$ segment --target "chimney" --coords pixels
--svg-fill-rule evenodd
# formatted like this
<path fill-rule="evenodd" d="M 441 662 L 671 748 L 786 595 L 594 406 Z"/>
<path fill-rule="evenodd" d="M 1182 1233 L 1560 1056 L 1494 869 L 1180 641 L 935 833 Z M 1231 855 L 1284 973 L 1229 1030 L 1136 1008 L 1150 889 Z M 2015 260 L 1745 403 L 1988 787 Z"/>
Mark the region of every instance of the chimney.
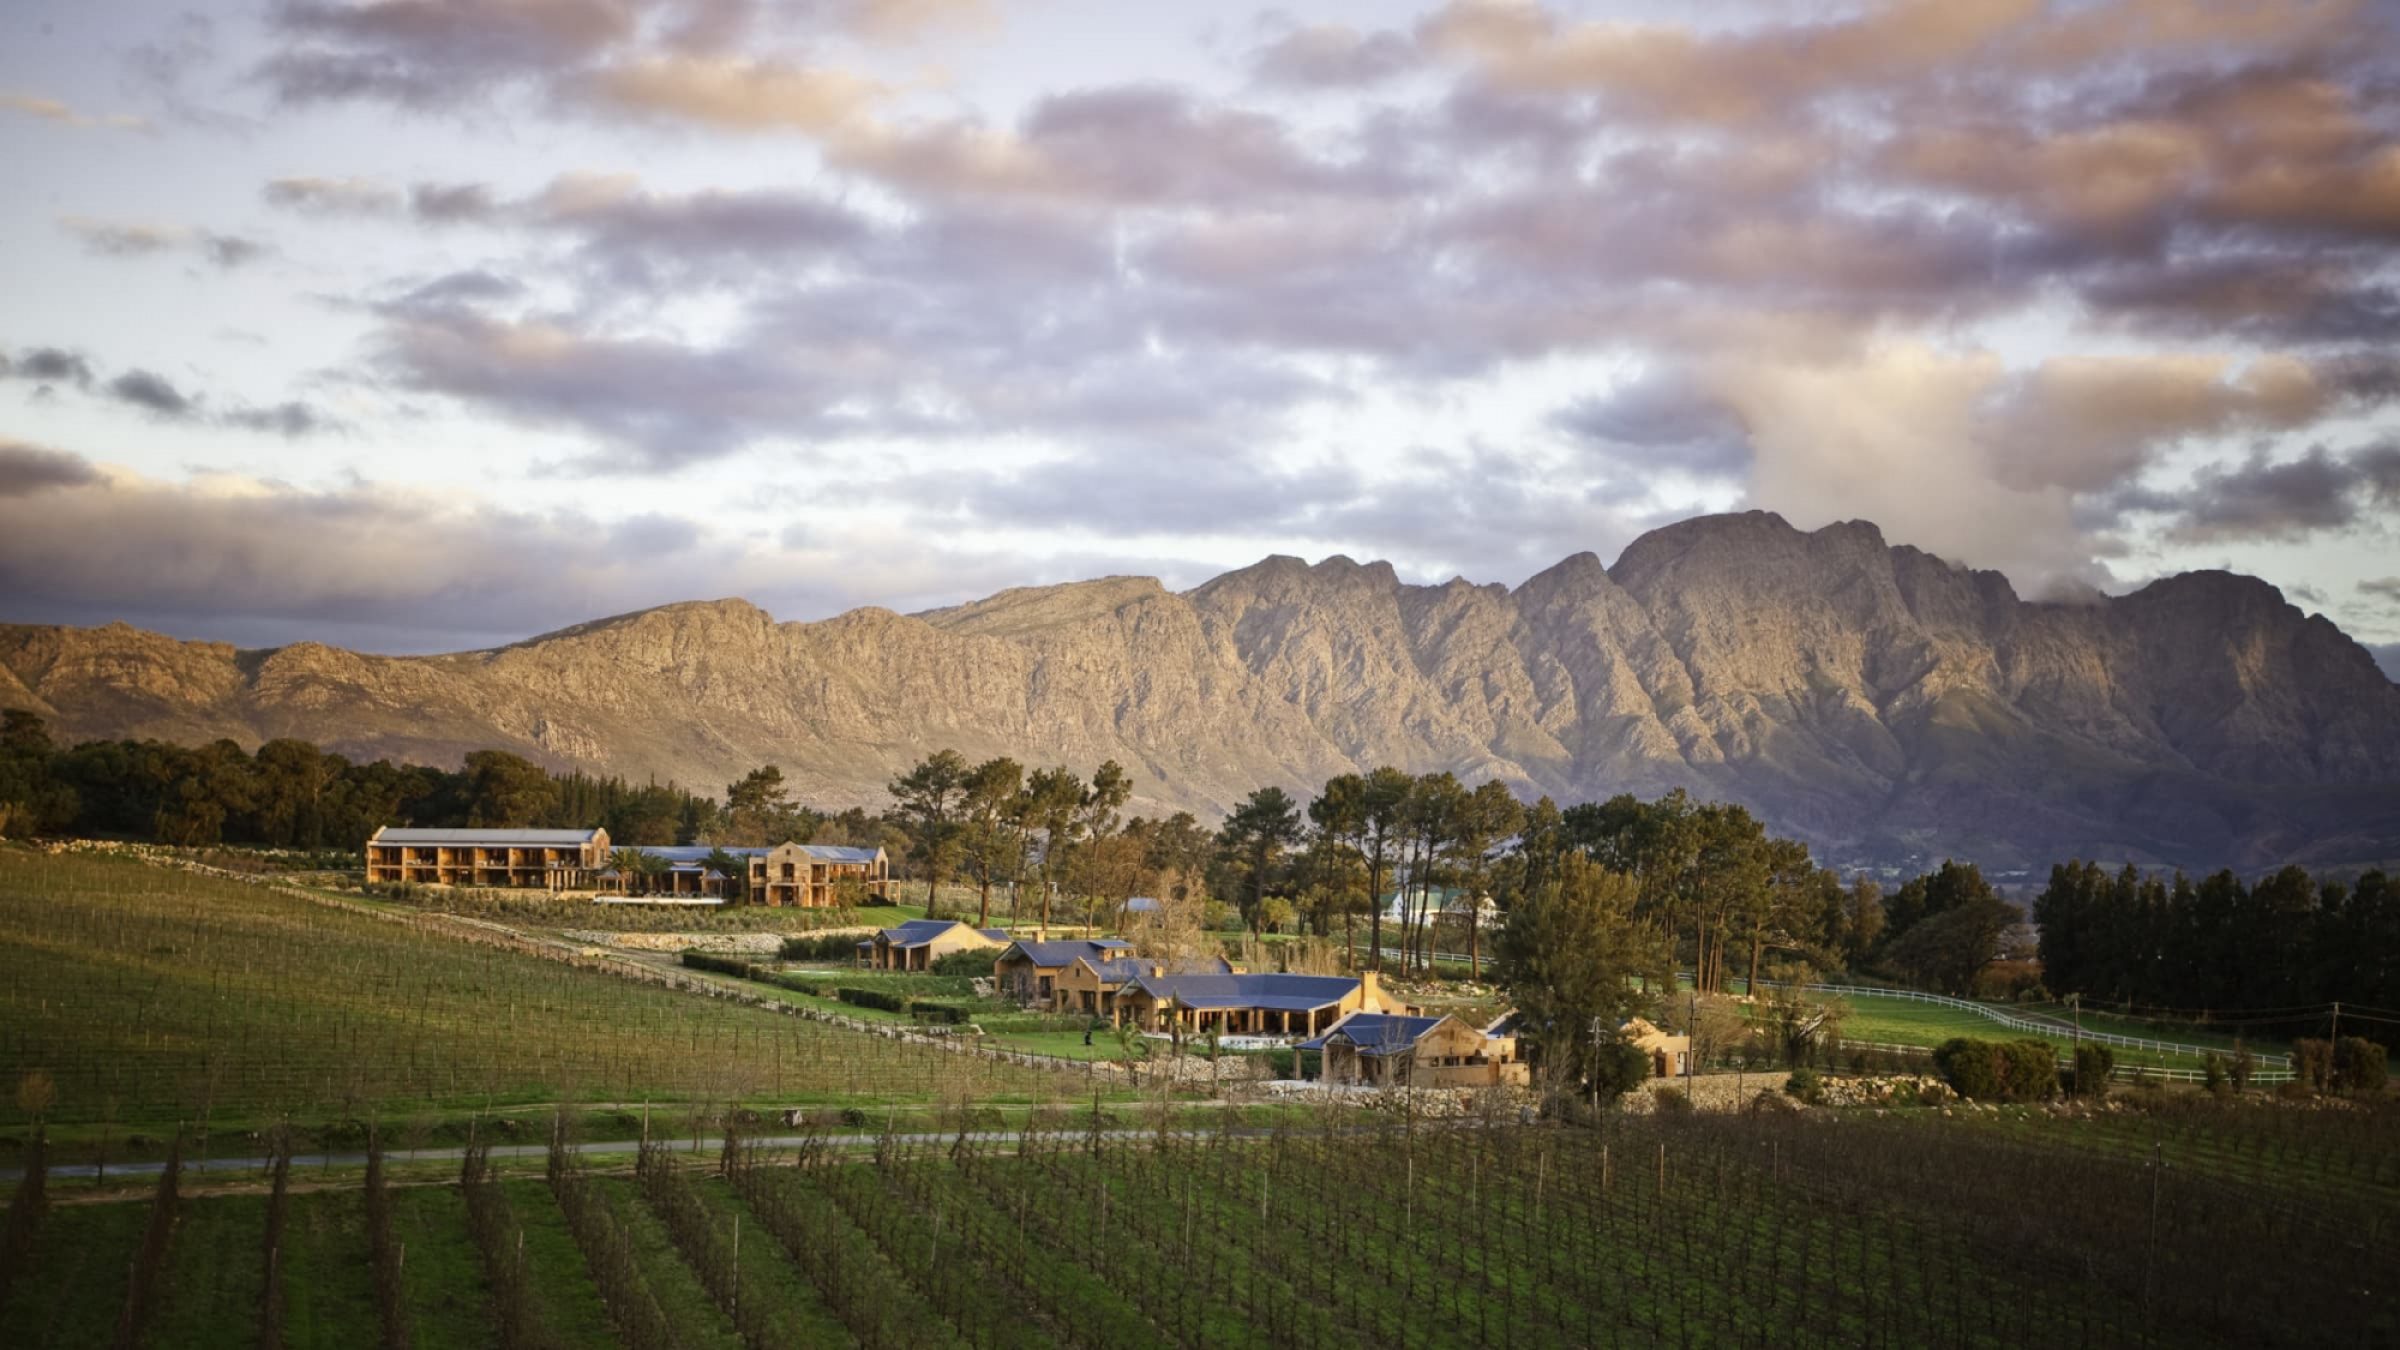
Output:
<path fill-rule="evenodd" d="M 1148 972 L 1151 977 L 1161 977 L 1164 973 L 1164 968 L 1162 964 L 1154 962 L 1149 965 Z"/>
<path fill-rule="evenodd" d="M 1361 1009 L 1379 1008 L 1383 998 L 1379 982 L 1379 973 L 1371 970 L 1359 973 L 1362 989 Z"/>

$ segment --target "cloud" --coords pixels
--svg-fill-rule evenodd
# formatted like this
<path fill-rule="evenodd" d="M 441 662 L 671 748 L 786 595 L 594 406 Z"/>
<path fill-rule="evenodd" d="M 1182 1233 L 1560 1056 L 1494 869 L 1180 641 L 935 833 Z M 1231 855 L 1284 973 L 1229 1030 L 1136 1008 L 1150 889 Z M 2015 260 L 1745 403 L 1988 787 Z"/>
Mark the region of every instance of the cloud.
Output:
<path fill-rule="evenodd" d="M 111 223 L 70 216 L 61 223 L 79 237 L 91 252 L 111 256 L 138 256 L 166 251 L 182 245 L 189 237 L 188 232 L 178 227 L 125 223 Z"/>
<path fill-rule="evenodd" d="M 146 130 L 150 125 L 144 118 L 127 115 L 110 115 L 96 116 L 85 114 L 56 99 L 17 92 L 0 91 L 0 110 L 9 110 L 74 128 L 98 128 L 128 130 Z"/>
<path fill-rule="evenodd" d="M 2212 543 L 2240 540 L 2297 541 L 2319 532 L 2346 530 L 2360 523 L 2372 509 L 2400 506 L 2400 446 L 2381 444 L 2338 456 L 2319 444 L 2292 458 L 2279 458 L 2264 447 L 2255 448 L 2238 462 L 2203 465 L 2183 487 L 2130 485 L 2100 500 L 2105 519 L 2138 512 L 2161 518 L 2167 538 L 2183 543 Z M 2371 591 L 2382 583 L 2361 583 L 2361 592 Z"/>
<path fill-rule="evenodd" d="M 738 57 L 670 54 L 595 69 L 568 86 L 567 94 L 625 113 L 687 121 L 725 129 L 830 132 L 854 120 L 887 94 L 883 85 L 844 70 Z"/>
<path fill-rule="evenodd" d="M 0 439 L 0 498 L 27 497 L 53 489 L 83 486 L 99 482 L 102 477 L 86 460 L 71 453 L 51 450 L 21 442 Z"/>
<path fill-rule="evenodd" d="M 1685 371 L 1664 370 L 1648 372 L 1606 394 L 1584 398 L 1554 413 L 1551 424 L 1604 457 L 1638 470 L 1677 470 L 1701 478 L 1739 479 L 1754 460 L 1749 431 L 1733 408 L 1700 388 Z"/>
<path fill-rule="evenodd" d="M 272 180 L 262 189 L 262 196 L 270 205 L 316 214 L 378 215 L 396 212 L 401 206 L 401 194 L 388 186 L 368 179 L 340 178 L 291 177 Z"/>
<path fill-rule="evenodd" d="M 1295 26 L 1260 44 L 1250 55 L 1251 77 L 1261 85 L 1296 90 L 1317 90 L 1374 86 L 1412 72 L 1422 64 L 1416 45 L 1404 35 L 1391 32 L 1364 33 L 1341 24 Z"/>
<path fill-rule="evenodd" d="M 219 268 L 230 269 L 246 264 L 270 251 L 265 243 L 244 237 L 172 225 L 102 221 L 72 216 L 63 218 L 60 224 L 83 241 L 87 249 L 96 254 L 115 257 L 137 257 L 189 249 Z"/>
<path fill-rule="evenodd" d="M 410 187 L 409 208 L 418 219 L 437 223 L 470 222 L 489 219 L 497 212 L 487 186 L 479 183 L 462 183 L 450 184 L 420 183 Z"/>
<path fill-rule="evenodd" d="M 145 370 L 132 369 L 110 380 L 104 388 L 110 397 L 163 418 L 174 419 L 191 415 L 197 410 L 194 401 L 182 393 L 163 377 Z"/>
<path fill-rule="evenodd" d="M 46 383 L 65 383 L 88 389 L 94 378 L 91 367 L 81 354 L 58 348 L 43 347 L 23 350 L 13 360 L 0 353 L 0 378 L 19 378 Z"/>
<path fill-rule="evenodd" d="M 908 549 L 892 549 L 879 527 L 830 521 L 806 539 L 754 541 L 671 511 L 606 522 L 569 510 L 506 508 L 374 481 L 325 490 L 213 473 L 177 482 L 88 469 L 88 475 L 15 494 L 0 488 L 0 587 L 13 621 L 93 624 L 117 619 L 256 647 L 310 639 L 380 650 L 448 650 L 495 645 L 611 613 L 704 596 L 742 594 L 788 617 L 816 617 L 870 602 L 920 609 L 975 598 L 1008 584 L 1141 569 L 1142 560 L 1121 554 L 1067 554 L 1044 561 L 927 536 Z M 9 481 L 9 456 L 0 451 L 0 485 Z"/>

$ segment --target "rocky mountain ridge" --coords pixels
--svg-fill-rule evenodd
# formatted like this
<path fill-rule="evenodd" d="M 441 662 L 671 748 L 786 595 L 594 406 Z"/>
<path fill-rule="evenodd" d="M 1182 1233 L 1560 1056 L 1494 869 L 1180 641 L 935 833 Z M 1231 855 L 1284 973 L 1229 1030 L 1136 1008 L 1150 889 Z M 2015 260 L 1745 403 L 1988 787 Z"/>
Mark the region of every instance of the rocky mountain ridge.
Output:
<path fill-rule="evenodd" d="M 1138 809 L 1217 813 L 1264 783 L 1305 791 L 1334 773 L 1388 762 L 1575 800 L 1677 787 L 1741 802 L 1834 859 L 1895 861 L 1957 853 L 2008 868 L 2076 855 L 2188 864 L 2341 863 L 2400 857 L 2400 691 L 2342 631 L 2250 577 L 2194 572 L 2088 605 L 2025 602 L 2000 574 L 1960 568 L 1853 521 L 1805 533 L 1766 512 L 1691 519 L 1642 536 L 1611 566 L 1579 553 L 1518 585 L 1406 585 L 1386 564 L 1273 557 L 1179 593 L 1127 576 L 1025 589 L 914 616 L 867 608 L 816 622 L 779 623 L 744 600 L 684 603 L 593 621 L 497 649 L 427 657 L 376 657 L 310 643 L 256 652 L 129 629 L 0 626 L 0 704 L 42 711 L 65 737 L 306 738 L 348 755 L 453 763 L 469 749 L 495 745 L 544 761 L 716 788 L 758 762 L 779 762 L 803 798 L 823 805 L 880 804 L 889 776 L 934 747 L 1089 767 L 1114 757 L 1135 774 Z"/>

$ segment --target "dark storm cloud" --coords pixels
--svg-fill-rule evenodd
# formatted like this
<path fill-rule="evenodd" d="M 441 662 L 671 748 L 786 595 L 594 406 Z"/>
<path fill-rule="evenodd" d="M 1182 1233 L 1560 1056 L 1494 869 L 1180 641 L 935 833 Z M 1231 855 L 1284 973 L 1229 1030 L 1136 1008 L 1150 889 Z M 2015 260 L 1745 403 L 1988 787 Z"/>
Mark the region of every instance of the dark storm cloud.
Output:
<path fill-rule="evenodd" d="M 0 498 L 25 497 L 53 489 L 85 486 L 102 481 L 99 473 L 82 457 L 66 452 L 51 450 L 21 442 L 0 439 Z"/>
<path fill-rule="evenodd" d="M 1553 424 L 1596 452 L 1633 470 L 1677 470 L 1697 477 L 1738 479 L 1749 469 L 1753 456 L 1748 430 L 1735 411 L 1676 371 L 1650 372 L 1609 393 L 1580 400 L 1553 414 Z"/>
<path fill-rule="evenodd" d="M 107 382 L 105 389 L 110 397 L 160 417 L 173 419 L 189 416 L 196 411 L 194 402 L 165 378 L 150 371 L 133 368 Z"/>
<path fill-rule="evenodd" d="M 57 348 L 44 347 L 22 350 L 13 360 L 0 353 L 0 378 L 17 378 L 48 383 L 64 383 L 87 389 L 95 379 L 91 367 L 81 354 Z"/>
<path fill-rule="evenodd" d="M 2345 530 L 2359 524 L 2372 511 L 2400 506 L 2400 445 L 2380 444 L 2339 456 L 2315 445 L 2296 458 L 2278 459 L 2262 446 L 2235 464 L 2205 466 L 2184 489 L 2129 486 L 2092 501 L 2088 519 L 2095 529 L 2115 527 L 2125 515 L 2137 513 L 2166 518 L 2168 537 L 2185 542 L 2237 540 L 2299 540 L 2317 532 Z M 2366 583 L 2362 592 L 2382 583 Z"/>

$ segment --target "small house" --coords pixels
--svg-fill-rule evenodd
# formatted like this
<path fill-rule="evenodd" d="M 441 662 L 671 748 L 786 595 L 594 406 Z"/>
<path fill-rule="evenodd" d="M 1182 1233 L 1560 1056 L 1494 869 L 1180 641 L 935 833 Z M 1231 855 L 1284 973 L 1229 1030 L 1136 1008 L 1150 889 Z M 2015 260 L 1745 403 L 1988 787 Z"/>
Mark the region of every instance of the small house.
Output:
<path fill-rule="evenodd" d="M 1349 1015 L 1299 1048 L 1322 1052 L 1324 1082 L 1364 1086 L 1479 1087 L 1527 1084 L 1529 1068 L 1517 1059 L 1514 1035 L 1493 1036 L 1451 1015 L 1418 1016 L 1360 1012 Z"/>
<path fill-rule="evenodd" d="M 1001 991 L 1023 1004 L 1054 1004 L 1058 979 L 1081 958 L 1103 961 L 1131 951 L 1129 942 L 1115 938 L 1039 941 L 1016 941 L 1007 946 L 994 961 L 994 980 Z"/>
<path fill-rule="evenodd" d="M 857 966 L 882 970 L 917 971 L 930 969 L 933 963 L 954 952 L 981 949 L 999 950 L 1010 943 L 1005 929 L 976 929 L 960 921 L 920 919 L 882 930 L 857 944 Z"/>
<path fill-rule="evenodd" d="M 1618 1034 L 1620 1038 L 1641 1050 L 1651 1058 L 1652 1077 L 1681 1077 L 1689 1070 L 1691 1044 L 1689 1035 L 1670 1034 L 1644 1018 L 1635 1017 L 1621 1025 Z"/>

